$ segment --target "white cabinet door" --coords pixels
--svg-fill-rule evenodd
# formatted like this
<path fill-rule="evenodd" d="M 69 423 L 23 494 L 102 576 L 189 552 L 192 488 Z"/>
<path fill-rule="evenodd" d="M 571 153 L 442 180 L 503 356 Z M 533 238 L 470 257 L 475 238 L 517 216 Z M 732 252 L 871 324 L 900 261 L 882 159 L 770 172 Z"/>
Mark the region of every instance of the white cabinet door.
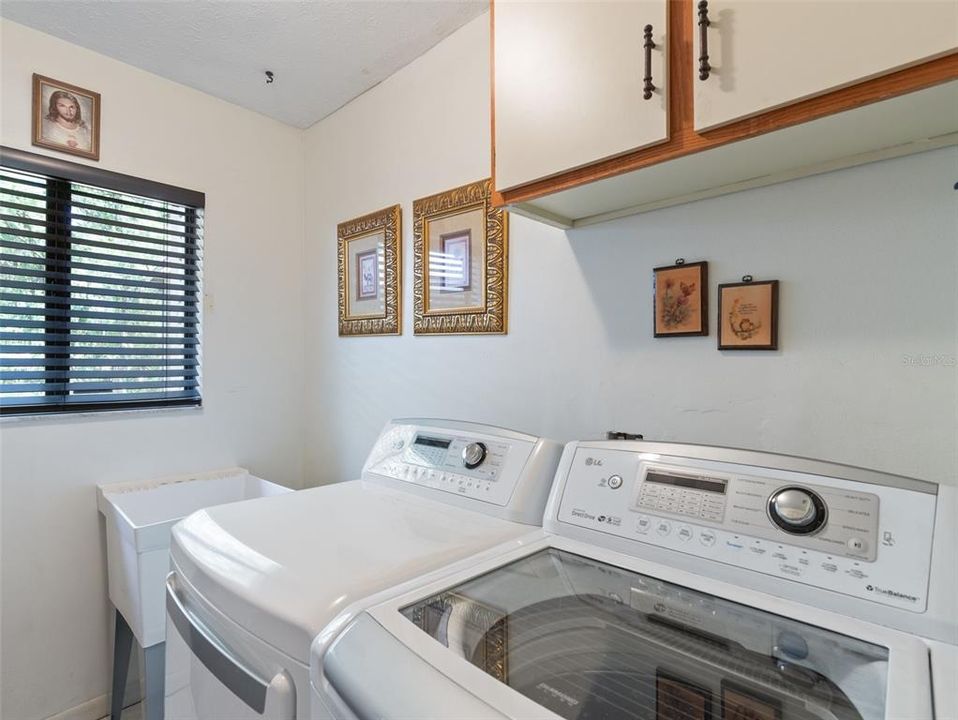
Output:
<path fill-rule="evenodd" d="M 733 121 L 949 53 L 958 47 L 958 2 L 954 0 L 708 0 L 707 46 L 712 72 L 705 82 L 697 77 L 701 51 L 698 0 L 691 0 L 693 7 L 695 129 L 702 130 Z"/>
<path fill-rule="evenodd" d="M 495 156 L 496 190 L 508 189 L 668 139 L 666 0 L 568 1 L 496 0 L 494 6 Z M 649 99 L 644 99 L 644 27 L 651 24 L 651 38 L 656 47 L 650 51 L 652 83 L 655 87 Z"/>

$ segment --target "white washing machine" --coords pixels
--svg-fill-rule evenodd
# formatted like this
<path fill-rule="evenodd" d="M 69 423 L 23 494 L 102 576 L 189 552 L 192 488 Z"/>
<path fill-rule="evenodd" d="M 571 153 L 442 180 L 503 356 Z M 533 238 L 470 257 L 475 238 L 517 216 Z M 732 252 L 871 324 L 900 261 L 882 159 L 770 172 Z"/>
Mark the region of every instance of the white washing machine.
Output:
<path fill-rule="evenodd" d="M 344 623 L 354 601 L 525 534 L 539 525 L 562 448 L 559 443 L 504 429 L 449 420 L 394 420 L 385 427 L 368 456 L 360 479 L 281 496 L 232 504 L 194 513 L 173 528 L 167 592 L 167 637 L 165 711 L 166 720 L 199 720 L 309 717 L 309 643 L 337 614 Z"/>
<path fill-rule="evenodd" d="M 681 720 L 916 720 L 958 718 L 958 610 L 956 489 L 851 467 L 765 453 L 655 442 L 607 443 L 569 443 L 557 473 L 542 529 L 527 537 L 523 547 L 502 546 L 497 556 L 486 554 L 471 568 L 436 574 L 417 588 L 386 594 L 339 632 L 326 631 L 314 641 L 311 674 L 314 719 L 464 718 L 479 719 L 526 718 Z"/>

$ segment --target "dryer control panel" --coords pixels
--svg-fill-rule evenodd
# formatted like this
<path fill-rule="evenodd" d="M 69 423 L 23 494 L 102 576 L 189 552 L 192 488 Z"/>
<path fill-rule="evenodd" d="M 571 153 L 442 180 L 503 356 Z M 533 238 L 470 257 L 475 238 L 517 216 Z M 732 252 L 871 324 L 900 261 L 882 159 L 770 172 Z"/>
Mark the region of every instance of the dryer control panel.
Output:
<path fill-rule="evenodd" d="M 456 429 L 401 424 L 393 426 L 384 432 L 367 462 L 364 473 L 369 472 L 422 487 L 429 488 L 500 506 L 508 505 L 535 443 L 519 439 L 497 436 L 492 433 L 473 432 Z"/>
<path fill-rule="evenodd" d="M 564 485 L 558 507 L 558 521 L 635 541 L 916 612 L 925 610 L 937 495 L 936 485 L 860 469 L 766 453 L 663 443 L 629 443 L 632 448 L 649 447 L 648 451 L 610 449 L 607 443 L 581 443 L 566 450 Z"/>

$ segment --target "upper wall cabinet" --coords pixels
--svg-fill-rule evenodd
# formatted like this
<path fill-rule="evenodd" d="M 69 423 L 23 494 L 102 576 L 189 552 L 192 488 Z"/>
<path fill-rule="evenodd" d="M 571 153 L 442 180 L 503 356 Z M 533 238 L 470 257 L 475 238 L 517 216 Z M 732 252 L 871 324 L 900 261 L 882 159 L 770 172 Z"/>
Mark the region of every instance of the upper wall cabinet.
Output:
<path fill-rule="evenodd" d="M 913 65 L 948 53 L 958 46 L 958 2 L 947 0 L 704 0 L 697 2 L 690 30 L 694 40 L 696 78 L 694 100 L 695 129 L 705 130 Z"/>
<path fill-rule="evenodd" d="M 958 0 L 493 0 L 493 169 L 496 203 L 560 226 L 571 227 L 958 142 Z"/>
<path fill-rule="evenodd" d="M 610 2 L 498 0 L 494 4 L 495 168 L 496 190 L 507 189 L 668 140 L 667 63 L 667 0 L 619 0 Z"/>

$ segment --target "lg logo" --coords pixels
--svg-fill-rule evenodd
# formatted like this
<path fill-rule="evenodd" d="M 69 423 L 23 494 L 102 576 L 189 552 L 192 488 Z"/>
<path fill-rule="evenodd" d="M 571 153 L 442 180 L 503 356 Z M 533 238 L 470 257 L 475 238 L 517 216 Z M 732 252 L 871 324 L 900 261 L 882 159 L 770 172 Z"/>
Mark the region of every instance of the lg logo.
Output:
<path fill-rule="evenodd" d="M 593 457 L 587 457 L 584 463 L 588 466 L 602 466 L 603 463 L 601 459 L 591 458 Z"/>

